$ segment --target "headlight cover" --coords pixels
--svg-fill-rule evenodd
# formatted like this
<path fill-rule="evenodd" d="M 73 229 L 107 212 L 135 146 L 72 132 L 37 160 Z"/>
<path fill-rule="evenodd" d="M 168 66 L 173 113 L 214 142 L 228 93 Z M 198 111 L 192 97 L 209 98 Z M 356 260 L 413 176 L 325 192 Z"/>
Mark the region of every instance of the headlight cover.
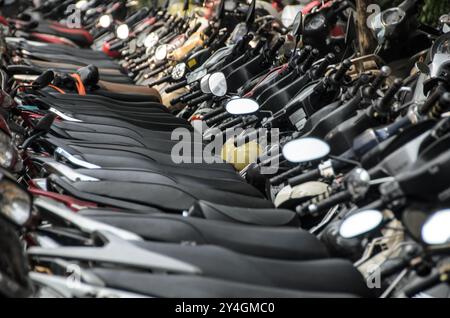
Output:
<path fill-rule="evenodd" d="M 0 212 L 4 217 L 13 223 L 19 226 L 23 226 L 30 218 L 31 214 L 31 196 L 25 191 L 17 184 L 7 179 L 0 180 Z"/>
<path fill-rule="evenodd" d="M 4 168 L 9 168 L 12 166 L 14 157 L 14 146 L 11 138 L 4 133 L 0 133 L 0 166 Z"/>

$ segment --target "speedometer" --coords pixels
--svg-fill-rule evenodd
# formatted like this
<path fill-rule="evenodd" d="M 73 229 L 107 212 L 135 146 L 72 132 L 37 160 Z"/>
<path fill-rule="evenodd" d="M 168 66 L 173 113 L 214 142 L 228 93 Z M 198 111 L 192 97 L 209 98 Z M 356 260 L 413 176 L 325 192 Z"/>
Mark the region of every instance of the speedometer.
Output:
<path fill-rule="evenodd" d="M 326 18 L 325 16 L 321 14 L 318 14 L 314 16 L 306 21 L 305 26 L 305 31 L 316 31 L 323 27 L 326 23 Z"/>

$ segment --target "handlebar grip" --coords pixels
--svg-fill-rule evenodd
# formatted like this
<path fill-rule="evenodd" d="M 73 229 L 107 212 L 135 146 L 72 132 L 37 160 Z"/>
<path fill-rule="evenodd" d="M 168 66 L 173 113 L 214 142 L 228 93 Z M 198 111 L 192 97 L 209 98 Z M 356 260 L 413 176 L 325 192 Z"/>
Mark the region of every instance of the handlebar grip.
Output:
<path fill-rule="evenodd" d="M 424 103 L 418 109 L 419 114 L 424 115 L 428 113 L 438 101 L 439 100 L 442 93 L 442 90 L 438 88 L 439 89 L 434 90 Z"/>
<path fill-rule="evenodd" d="M 344 77 L 348 70 L 351 68 L 352 64 L 351 60 L 349 59 L 345 59 L 347 60 L 344 60 L 339 68 L 336 72 L 333 77 L 334 81 L 339 83 Z"/>
<path fill-rule="evenodd" d="M 325 74 L 326 70 L 335 58 L 335 55 L 332 53 L 328 53 L 325 58 L 318 66 L 313 72 L 315 77 L 321 77 Z"/>
<path fill-rule="evenodd" d="M 351 198 L 351 194 L 347 191 L 343 191 L 338 193 L 327 198 L 316 204 L 310 205 L 306 207 L 305 211 L 304 206 L 300 206 L 300 208 L 297 212 L 304 215 L 319 215 L 336 205 L 346 201 L 350 199 Z"/>
<path fill-rule="evenodd" d="M 310 171 L 309 171 L 300 175 L 289 179 L 288 182 L 291 187 L 294 187 L 310 181 L 316 180 L 316 179 L 320 178 L 321 174 L 319 169 L 315 169 Z"/>
<path fill-rule="evenodd" d="M 166 75 L 168 76 L 165 76 L 147 85 L 150 87 L 158 85 L 169 81 L 172 77 L 171 75 Z"/>
<path fill-rule="evenodd" d="M 214 30 L 213 32 L 204 43 L 205 48 L 206 47 L 210 46 L 213 41 L 215 40 L 219 33 L 219 30 L 215 29 L 217 30 Z"/>
<path fill-rule="evenodd" d="M 439 118 L 442 113 L 447 112 L 450 108 L 450 93 L 444 93 L 441 97 L 438 104 L 438 107 L 433 107 L 431 110 L 429 115 L 430 117 Z"/>
<path fill-rule="evenodd" d="M 163 71 L 167 68 L 167 65 L 161 65 L 163 66 L 158 67 L 150 72 L 146 74 L 147 78 L 149 78 Z"/>
<path fill-rule="evenodd" d="M 187 85 L 187 80 L 184 80 L 180 82 L 171 86 L 166 88 L 165 91 L 167 93 L 169 93 L 179 89 L 182 88 Z"/>
<path fill-rule="evenodd" d="M 408 266 L 408 261 L 404 258 L 401 258 L 397 259 L 387 260 L 390 262 L 386 265 L 383 264 L 381 268 L 380 275 L 383 278 L 391 276 L 401 271 Z"/>
<path fill-rule="evenodd" d="M 233 119 L 227 122 L 220 124 L 217 128 L 220 130 L 224 130 L 232 127 L 241 123 L 242 122 L 242 118 L 238 118 L 240 117 Z"/>
<path fill-rule="evenodd" d="M 441 283 L 441 273 L 435 273 L 430 275 L 430 276 L 423 279 L 404 288 L 404 294 L 408 297 L 412 297 L 420 293 L 421 292 L 431 288 Z"/>
<path fill-rule="evenodd" d="M 213 95 L 207 94 L 202 96 L 201 96 L 191 100 L 188 103 L 189 106 L 192 106 L 197 105 L 208 100 L 212 99 L 213 97 Z"/>
<path fill-rule="evenodd" d="M 190 31 L 189 29 L 188 35 L 190 36 L 196 32 L 197 32 L 201 25 L 201 24 L 199 21 Z"/>
<path fill-rule="evenodd" d="M 282 46 L 285 42 L 285 39 L 281 37 L 280 37 L 274 45 L 270 50 L 269 52 L 269 56 L 274 56 Z"/>
<path fill-rule="evenodd" d="M 180 96 L 179 96 L 175 98 L 170 101 L 170 105 L 173 106 L 179 103 L 180 101 L 181 103 L 181 99 L 183 95 L 182 95 Z"/>
<path fill-rule="evenodd" d="M 196 98 L 202 95 L 203 93 L 199 90 L 195 90 L 197 91 L 191 92 L 185 95 L 181 98 L 181 102 L 186 103 L 191 100 Z"/>
<path fill-rule="evenodd" d="M 226 112 L 224 112 L 218 115 L 213 117 L 206 120 L 204 119 L 206 124 L 209 126 L 213 125 L 228 118 L 232 117 L 232 115 Z"/>
<path fill-rule="evenodd" d="M 403 84 L 403 81 L 400 79 L 396 79 L 393 84 L 391 88 L 389 88 L 385 95 L 380 99 L 377 107 L 380 112 L 385 112 L 389 110 L 389 106 L 391 102 L 394 98 L 396 93 L 399 91 Z"/>
<path fill-rule="evenodd" d="M 311 54 L 312 50 L 313 50 L 311 46 L 307 45 L 309 46 L 305 46 L 300 52 L 295 62 L 296 62 L 296 65 L 300 65 L 306 61 Z"/>
<path fill-rule="evenodd" d="M 384 81 L 384 80 L 390 76 L 392 72 L 391 68 L 387 66 L 383 66 L 381 69 L 379 74 L 375 79 L 372 84 L 372 86 L 374 90 L 375 91 L 379 89 Z"/>
<path fill-rule="evenodd" d="M 300 173 L 303 169 L 304 168 L 300 165 L 299 165 L 295 167 L 270 179 L 270 183 L 275 186 L 280 184 L 284 182 L 285 180 L 289 178 L 293 175 Z"/>
<path fill-rule="evenodd" d="M 216 116 L 225 112 L 225 109 L 222 107 L 217 107 L 217 108 L 211 111 L 203 116 L 203 120 L 208 120 L 215 117 Z"/>
<path fill-rule="evenodd" d="M 319 51 L 317 49 L 313 49 L 309 55 L 306 59 L 301 66 L 301 70 L 302 72 L 306 72 L 313 64 L 319 55 Z"/>

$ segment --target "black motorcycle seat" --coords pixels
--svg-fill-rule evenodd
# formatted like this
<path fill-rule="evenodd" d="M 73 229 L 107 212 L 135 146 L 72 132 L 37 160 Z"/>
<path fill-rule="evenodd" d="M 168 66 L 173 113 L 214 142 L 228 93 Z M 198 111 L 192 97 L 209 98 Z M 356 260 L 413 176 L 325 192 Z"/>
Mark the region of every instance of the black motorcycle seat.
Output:
<path fill-rule="evenodd" d="M 27 65 L 34 66 L 38 68 L 43 72 L 49 69 L 62 73 L 75 73 L 82 65 L 76 65 L 65 63 L 55 63 L 44 61 L 37 60 L 33 59 L 24 59 L 24 61 Z M 132 84 L 132 80 L 126 75 L 122 73 L 116 69 L 108 69 L 100 68 L 99 71 L 101 79 L 110 82 L 126 84 Z"/>
<path fill-rule="evenodd" d="M 300 223 L 299 219 L 294 211 L 289 210 L 269 208 L 269 209 L 248 208 L 244 208 L 228 205 L 222 205 L 215 203 L 204 201 L 197 201 L 189 210 L 189 216 L 211 220 L 226 221 L 226 222 L 265 226 L 288 226 L 299 227 Z"/>
<path fill-rule="evenodd" d="M 210 173 L 210 177 L 217 177 L 221 175 L 242 180 L 242 178 L 237 174 L 232 165 L 225 163 L 206 163 L 202 162 L 196 163 L 194 161 L 178 163 L 173 162 L 171 155 L 166 153 L 155 151 L 148 149 L 128 146 L 100 144 L 58 139 L 53 137 L 47 137 L 45 140 L 55 147 L 60 147 L 72 154 L 86 161 L 104 168 L 130 168 L 154 170 L 155 169 L 168 169 L 168 171 L 181 172 L 196 175 L 202 169 L 206 173 Z M 194 160 L 197 157 L 189 157 Z M 192 172 L 187 171 L 189 168 Z"/>
<path fill-rule="evenodd" d="M 93 38 L 91 34 L 86 30 L 81 28 L 77 29 L 78 28 L 69 28 L 61 24 L 54 22 L 41 20 L 35 29 L 31 29 L 32 32 L 48 34 L 66 38 L 81 46 L 87 47 L 92 44 Z"/>
<path fill-rule="evenodd" d="M 148 183 L 161 183 L 175 186 L 179 184 L 196 187 L 204 186 L 213 189 L 225 191 L 233 193 L 243 194 L 262 198 L 262 194 L 258 190 L 247 183 L 244 180 L 240 181 L 235 178 L 225 179 L 219 179 L 203 178 L 191 176 L 188 177 L 183 175 L 174 173 L 169 171 L 165 172 L 161 170 L 157 171 L 134 170 L 128 169 L 76 169 L 79 173 L 102 180 L 125 182 Z"/>
<path fill-rule="evenodd" d="M 151 132 L 135 127 L 132 129 L 116 126 L 88 124 L 84 123 L 64 122 L 55 122 L 51 128 L 51 133 L 59 138 L 72 139 L 97 143 L 111 143 L 141 147 L 152 149 L 163 152 L 171 152 L 174 146 L 181 141 L 176 140 L 171 140 L 171 134 L 165 134 L 157 135 L 155 131 Z M 186 142 L 203 146 L 201 136 L 196 134 L 191 134 L 190 140 Z"/>
<path fill-rule="evenodd" d="M 98 102 L 102 103 L 103 102 L 109 103 L 106 105 L 127 105 L 133 103 L 133 105 L 145 107 L 148 105 L 153 108 L 159 108 L 169 114 L 166 107 L 160 103 L 161 99 L 159 94 L 135 94 L 132 92 L 126 93 L 113 91 L 109 91 L 103 88 L 94 88 L 88 90 L 88 95 L 75 95 L 72 99 L 76 102 L 76 106 L 80 104 L 79 100 L 76 100 L 76 96 L 80 96 L 84 102 L 86 100 Z M 40 90 L 41 95 L 43 92 L 45 96 L 55 96 L 56 99 L 60 99 L 59 95 L 53 93 L 55 92 L 53 88 L 45 88 Z M 132 86 L 125 84 L 110 83 L 110 85 L 117 85 Z M 67 92 L 64 94 L 58 94 L 61 95 L 73 95 Z"/>
<path fill-rule="evenodd" d="M 45 108 L 53 107 L 64 112 L 69 112 L 73 113 L 91 111 L 97 111 L 101 110 L 106 116 L 111 112 L 116 113 L 120 113 L 125 115 L 132 114 L 152 115 L 156 118 L 168 118 L 182 123 L 186 123 L 186 121 L 182 121 L 171 114 L 169 112 L 166 107 L 158 103 L 152 102 L 134 102 L 116 101 L 113 103 L 111 99 L 103 96 L 93 96 L 96 98 L 75 98 L 66 100 L 62 99 L 58 99 L 46 96 L 43 97 L 33 96 L 29 94 L 22 97 L 27 103 L 36 104 Z M 65 94 L 61 94 L 62 97 Z"/>
<path fill-rule="evenodd" d="M 54 185 L 68 193 L 83 200 L 97 202 L 106 206 L 113 206 L 121 208 L 128 208 L 127 203 L 131 202 L 141 206 L 148 206 L 162 209 L 166 211 L 180 212 L 188 210 L 197 200 L 204 199 L 221 204 L 232 204 L 237 206 L 248 207 L 272 208 L 273 206 L 270 201 L 260 198 L 233 193 L 229 193 L 204 187 L 197 187 L 178 185 L 175 186 L 161 183 L 149 183 L 145 184 L 133 182 L 105 181 L 99 181 L 95 182 L 87 181 L 81 181 L 73 182 L 55 175 L 50 175 L 49 180 L 52 186 Z M 97 199 L 90 199 L 90 195 L 94 195 Z M 114 200 L 111 204 L 108 199 Z"/>
<path fill-rule="evenodd" d="M 130 137 L 138 140 L 150 138 L 151 139 L 166 141 L 171 141 L 172 132 L 164 131 L 149 130 L 124 121 L 120 122 L 116 121 L 110 124 L 106 124 L 101 121 L 98 123 L 95 122 L 98 117 L 92 117 L 92 123 L 88 122 L 79 122 L 59 121 L 53 123 L 52 129 L 59 131 L 74 131 L 81 132 L 104 133 L 115 133 Z M 195 142 L 195 138 L 201 139 L 201 135 L 195 136 L 192 134 L 192 141 Z"/>
<path fill-rule="evenodd" d="M 235 282 L 198 276 L 154 274 L 125 270 L 96 268 L 92 271 L 105 282 L 106 286 L 113 288 L 155 297 L 176 298 L 246 298 L 250 297 L 255 298 L 351 298 L 358 297 L 350 294 L 324 292 L 314 292 L 284 289 Z"/>
<path fill-rule="evenodd" d="M 161 242 L 184 243 L 189 242 L 196 244 L 216 245 L 228 248 L 239 253 L 267 258 L 291 260 L 303 260 L 327 258 L 328 254 L 324 245 L 313 235 L 308 232 L 298 228 L 288 227 L 270 227 L 246 225 L 174 215 L 164 214 L 140 214 L 125 212 L 91 209 L 78 212 L 82 215 L 104 223 L 136 233 L 146 240 Z"/>
<path fill-rule="evenodd" d="M 41 42 L 39 45 L 35 45 L 33 41 L 28 41 L 24 39 L 24 40 L 19 43 L 19 47 L 33 53 L 58 54 L 63 54 L 96 60 L 110 60 L 112 61 L 110 57 L 101 51 L 96 51 L 89 49 L 70 47 L 66 45 L 47 43 L 43 46 Z"/>
<path fill-rule="evenodd" d="M 89 57 L 74 56 L 63 53 L 47 53 L 41 52 L 33 51 L 27 56 L 33 59 L 37 59 L 50 62 L 68 63 L 73 64 L 81 66 L 79 67 L 95 64 L 98 68 L 116 69 L 120 70 L 120 66 L 114 61 L 106 59 L 104 60 L 97 59 L 93 59 Z"/>
<path fill-rule="evenodd" d="M 90 106 L 94 107 L 100 105 L 108 107 L 121 107 L 125 110 L 127 106 L 133 109 L 149 109 L 155 111 L 155 112 L 159 110 L 165 113 L 170 114 L 169 110 L 159 102 L 159 96 L 152 100 L 152 95 L 147 95 L 148 99 L 139 101 L 127 100 L 125 97 L 129 95 L 122 95 L 123 99 L 118 100 L 118 97 L 111 97 L 92 94 L 85 95 L 81 95 L 68 93 L 64 94 L 56 93 L 52 90 L 48 91 L 39 91 L 40 94 L 50 102 L 61 107 L 68 106 L 73 107 L 86 106 Z M 114 93 L 119 96 L 122 94 Z"/>
<path fill-rule="evenodd" d="M 184 245 L 169 243 L 159 243 L 147 241 L 140 242 L 136 241 L 136 245 L 147 250 L 171 257 L 186 262 L 199 268 L 202 276 L 271 287 L 320 292 L 346 293 L 353 294 L 363 297 L 369 297 L 373 294 L 368 288 L 361 274 L 349 260 L 331 259 L 300 261 L 275 260 L 243 255 L 221 247 L 210 245 Z"/>
<path fill-rule="evenodd" d="M 83 111 L 79 110 L 75 110 L 74 112 L 62 111 L 66 116 L 79 120 L 89 122 L 89 118 L 93 116 L 98 117 L 104 116 L 106 123 L 108 119 L 117 120 L 124 120 L 130 123 L 136 124 L 140 123 L 150 130 L 165 131 L 172 131 L 177 128 L 184 128 L 192 131 L 193 127 L 183 120 L 172 116 L 166 115 L 134 113 L 126 112 L 121 113 L 116 111 L 112 111 L 104 112 L 106 111 L 92 109 Z"/>
<path fill-rule="evenodd" d="M 167 136 L 172 134 L 172 130 L 158 130 L 158 127 L 156 127 L 150 122 L 144 120 L 125 118 L 118 116 L 114 117 L 101 115 L 92 115 L 76 114 L 76 119 L 80 120 L 84 123 L 115 126 L 126 127 L 136 127 L 148 130 L 149 131 L 154 132 L 159 136 Z M 193 132 L 193 127 L 187 125 L 182 127 Z"/>

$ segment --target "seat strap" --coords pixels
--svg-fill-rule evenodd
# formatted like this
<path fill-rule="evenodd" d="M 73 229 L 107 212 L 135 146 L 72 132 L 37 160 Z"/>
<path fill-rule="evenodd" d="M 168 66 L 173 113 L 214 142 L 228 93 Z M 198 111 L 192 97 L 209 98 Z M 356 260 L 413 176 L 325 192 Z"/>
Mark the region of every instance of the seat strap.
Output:
<path fill-rule="evenodd" d="M 75 83 L 77 88 L 78 94 L 84 96 L 86 95 L 86 90 L 84 84 L 81 79 L 80 75 L 78 74 L 71 74 L 71 77 L 75 79 Z"/>
<path fill-rule="evenodd" d="M 47 86 L 57 91 L 62 94 L 65 94 L 65 91 L 58 87 L 52 84 L 50 84 Z"/>

